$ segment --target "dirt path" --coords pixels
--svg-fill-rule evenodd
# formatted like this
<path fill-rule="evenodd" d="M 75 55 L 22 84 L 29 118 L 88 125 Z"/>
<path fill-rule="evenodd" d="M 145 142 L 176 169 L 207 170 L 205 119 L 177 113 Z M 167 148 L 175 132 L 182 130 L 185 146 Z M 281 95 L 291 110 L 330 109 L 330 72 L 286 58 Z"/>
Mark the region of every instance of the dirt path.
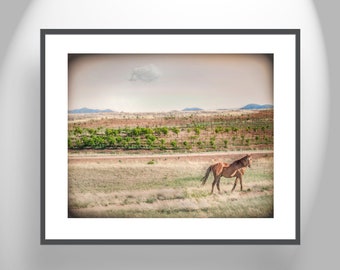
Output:
<path fill-rule="evenodd" d="M 70 162 L 75 161 L 100 161 L 123 160 L 160 160 L 158 159 L 175 160 L 181 159 L 190 160 L 204 160 L 211 159 L 215 160 L 220 159 L 233 159 L 233 158 L 248 154 L 252 154 L 255 158 L 259 158 L 265 156 L 273 156 L 273 150 L 260 150 L 258 151 L 252 151 L 242 152 L 238 151 L 224 152 L 213 152 L 191 153 L 185 153 L 163 154 L 137 154 L 125 155 L 127 154 L 116 155 L 97 153 L 82 154 L 82 153 L 77 154 L 73 153 L 68 156 Z"/>

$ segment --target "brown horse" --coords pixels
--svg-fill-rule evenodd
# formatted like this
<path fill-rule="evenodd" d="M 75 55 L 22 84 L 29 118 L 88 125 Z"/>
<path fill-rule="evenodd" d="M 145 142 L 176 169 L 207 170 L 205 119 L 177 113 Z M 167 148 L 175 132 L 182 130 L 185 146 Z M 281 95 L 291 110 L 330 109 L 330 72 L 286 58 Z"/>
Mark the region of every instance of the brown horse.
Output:
<path fill-rule="evenodd" d="M 242 176 L 244 175 L 246 167 L 251 167 L 252 159 L 251 155 L 247 155 L 242 158 L 238 160 L 237 160 L 230 164 L 226 163 L 217 163 L 210 166 L 207 170 L 205 175 L 201 180 L 203 185 L 205 184 L 208 178 L 211 171 L 212 171 L 214 176 L 214 180 L 212 184 L 212 186 L 211 195 L 213 192 L 215 184 L 216 185 L 219 192 L 220 192 L 220 179 L 222 176 L 227 178 L 231 178 L 236 177 L 232 191 L 235 189 L 238 179 L 240 179 L 241 192 L 243 188 L 242 183 Z"/>

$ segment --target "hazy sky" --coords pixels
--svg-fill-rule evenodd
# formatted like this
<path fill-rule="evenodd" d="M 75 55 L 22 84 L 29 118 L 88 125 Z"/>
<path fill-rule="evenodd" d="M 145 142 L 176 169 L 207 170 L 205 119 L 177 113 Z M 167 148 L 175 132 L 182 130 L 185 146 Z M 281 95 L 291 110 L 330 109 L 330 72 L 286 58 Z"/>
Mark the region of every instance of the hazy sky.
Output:
<path fill-rule="evenodd" d="M 95 109 L 110 109 L 115 111 L 134 112 L 147 112 L 181 110 L 187 107 L 197 107 L 208 110 L 232 108 L 238 108 L 250 103 L 267 104 L 273 104 L 273 60 L 272 55 L 251 54 L 247 55 L 221 54 L 190 54 L 176 55 L 166 54 L 154 55 L 150 54 L 146 55 L 122 54 L 124 55 L 69 55 L 69 110 L 84 107 Z"/>

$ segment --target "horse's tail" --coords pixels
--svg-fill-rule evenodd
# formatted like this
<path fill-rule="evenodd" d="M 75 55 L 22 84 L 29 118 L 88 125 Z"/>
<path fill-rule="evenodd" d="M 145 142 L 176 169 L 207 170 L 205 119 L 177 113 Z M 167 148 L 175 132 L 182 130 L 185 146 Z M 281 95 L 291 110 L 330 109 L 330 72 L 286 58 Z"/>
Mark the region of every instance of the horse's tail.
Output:
<path fill-rule="evenodd" d="M 201 179 L 202 183 L 203 186 L 206 182 L 212 169 L 213 165 L 211 165 L 206 171 L 205 176 Z"/>

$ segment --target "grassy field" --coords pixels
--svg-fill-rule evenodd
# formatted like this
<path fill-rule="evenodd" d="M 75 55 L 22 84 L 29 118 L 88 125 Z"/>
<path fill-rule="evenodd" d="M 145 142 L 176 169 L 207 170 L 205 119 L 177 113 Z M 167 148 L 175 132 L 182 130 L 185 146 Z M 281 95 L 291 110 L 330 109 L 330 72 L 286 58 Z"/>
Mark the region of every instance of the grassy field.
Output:
<path fill-rule="evenodd" d="M 254 153 L 252 168 L 248 168 L 244 177 L 242 193 L 239 184 L 233 193 L 230 192 L 235 179 L 221 178 L 221 185 L 222 193 L 210 195 L 211 186 L 213 175 L 210 176 L 205 186 L 201 186 L 200 181 L 209 165 L 219 161 L 231 162 L 243 156 L 245 153 L 210 153 L 173 155 L 141 155 L 123 156 L 76 154 L 69 155 L 69 217 L 106 218 L 222 218 L 268 218 L 273 217 L 273 156 L 272 151 Z"/>

